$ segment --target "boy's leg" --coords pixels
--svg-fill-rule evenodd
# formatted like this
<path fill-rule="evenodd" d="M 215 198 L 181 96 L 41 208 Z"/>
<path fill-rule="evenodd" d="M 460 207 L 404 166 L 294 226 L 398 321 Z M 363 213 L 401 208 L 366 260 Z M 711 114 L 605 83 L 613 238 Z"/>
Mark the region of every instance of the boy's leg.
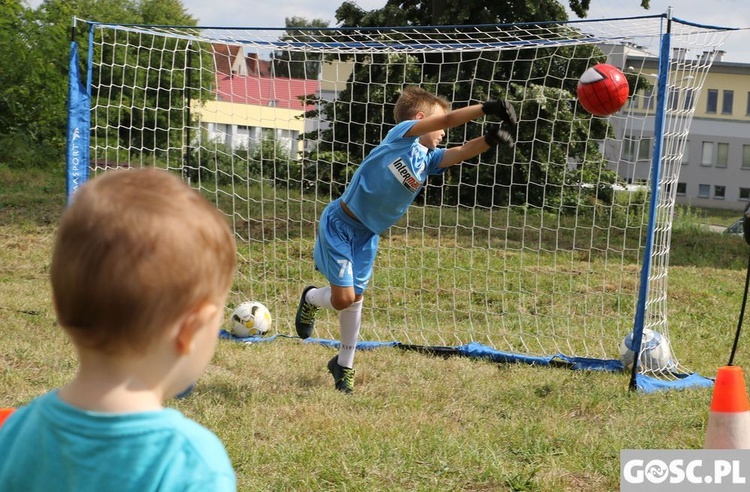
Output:
<path fill-rule="evenodd" d="M 340 205 L 335 200 L 325 208 L 321 216 L 313 254 L 316 269 L 324 275 L 334 288 L 334 281 L 340 285 L 351 285 L 353 281 L 351 267 L 343 269 L 341 265 L 351 265 L 351 246 L 346 240 L 350 235 L 346 224 L 337 217 Z M 331 287 L 316 288 L 315 286 L 308 286 L 302 291 L 295 319 L 295 326 L 298 336 L 303 339 L 310 337 L 314 331 L 315 317 L 319 308 L 334 309 L 342 309 L 336 303 L 336 298 L 332 297 Z"/>
<path fill-rule="evenodd" d="M 308 286 L 302 291 L 295 318 L 295 326 L 298 336 L 303 339 L 306 339 L 310 337 L 314 331 L 315 319 L 319 306 L 313 303 L 308 300 L 308 295 L 311 291 L 317 289 L 313 286 Z"/>
<path fill-rule="evenodd" d="M 355 372 L 353 368 L 353 360 L 360 327 L 362 302 L 362 295 L 355 295 L 354 287 L 342 287 L 331 285 L 332 302 L 336 306 L 342 306 L 343 309 L 338 310 L 340 337 L 339 352 L 328 362 L 328 368 L 333 377 L 335 388 L 340 391 L 349 394 L 353 392 Z"/>
<path fill-rule="evenodd" d="M 360 236 L 353 246 L 353 266 L 354 286 L 345 288 L 332 286 L 333 306 L 341 306 L 339 313 L 340 341 L 339 353 L 329 362 L 328 366 L 334 378 L 336 389 L 346 393 L 352 393 L 354 384 L 354 375 L 353 362 L 360 330 L 363 301 L 363 296 L 372 274 L 373 266 L 378 247 L 378 236 L 374 234 Z"/>
<path fill-rule="evenodd" d="M 353 368 L 354 355 L 355 351 L 361 324 L 361 320 L 363 300 L 360 295 L 359 301 L 354 302 L 348 307 L 338 312 L 338 316 L 340 329 L 340 345 L 337 362 L 340 366 L 348 368 Z"/>
<path fill-rule="evenodd" d="M 316 306 L 327 309 L 335 309 L 332 303 L 332 286 L 326 286 L 321 288 L 311 287 L 305 288 L 305 301 L 313 304 Z"/>

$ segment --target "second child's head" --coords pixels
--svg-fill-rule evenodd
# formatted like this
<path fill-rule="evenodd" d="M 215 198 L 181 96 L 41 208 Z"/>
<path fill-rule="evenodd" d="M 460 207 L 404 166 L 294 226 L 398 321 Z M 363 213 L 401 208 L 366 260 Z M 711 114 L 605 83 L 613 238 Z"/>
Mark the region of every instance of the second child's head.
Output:
<path fill-rule="evenodd" d="M 446 114 L 451 111 L 450 104 L 446 99 L 435 95 L 421 88 L 413 86 L 408 86 L 403 89 L 402 93 L 396 103 L 394 110 L 394 116 L 397 123 L 410 120 L 418 120 L 435 115 L 442 114 Z M 429 149 L 435 149 L 445 136 L 445 129 L 441 129 L 420 135 L 419 143 Z"/>
<path fill-rule="evenodd" d="M 213 205 L 174 175 L 158 169 L 112 171 L 94 178 L 79 189 L 62 217 L 55 241 L 51 269 L 52 292 L 58 320 L 78 348 L 113 356 L 125 356 L 142 353 L 165 334 L 166 329 L 201 305 L 210 304 L 222 311 L 236 266 L 236 244 L 226 219 Z"/>
<path fill-rule="evenodd" d="M 442 97 L 433 94 L 419 87 L 413 86 L 408 86 L 403 89 L 396 103 L 394 109 L 394 116 L 396 123 L 400 123 L 404 121 L 430 116 L 439 112 L 448 113 L 451 108 L 449 101 Z"/>

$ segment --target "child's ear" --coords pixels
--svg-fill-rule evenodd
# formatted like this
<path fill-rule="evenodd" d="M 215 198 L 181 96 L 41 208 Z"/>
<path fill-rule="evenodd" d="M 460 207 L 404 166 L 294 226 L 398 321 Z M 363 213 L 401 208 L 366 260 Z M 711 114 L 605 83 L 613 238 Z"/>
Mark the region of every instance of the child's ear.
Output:
<path fill-rule="evenodd" d="M 200 304 L 187 313 L 180 323 L 175 343 L 177 351 L 180 355 L 185 355 L 190 353 L 194 349 L 196 336 L 200 330 L 212 320 L 219 308 L 216 304 L 206 302 Z"/>
<path fill-rule="evenodd" d="M 420 120 L 426 117 L 426 115 L 423 111 L 419 111 L 415 116 L 416 121 L 417 120 Z"/>

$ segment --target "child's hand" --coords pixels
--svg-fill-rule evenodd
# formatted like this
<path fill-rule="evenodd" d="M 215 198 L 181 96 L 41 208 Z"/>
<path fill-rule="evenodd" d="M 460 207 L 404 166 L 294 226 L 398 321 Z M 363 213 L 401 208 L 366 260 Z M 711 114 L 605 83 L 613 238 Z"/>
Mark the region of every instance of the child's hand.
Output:
<path fill-rule="evenodd" d="M 496 146 L 502 143 L 510 147 L 514 147 L 514 142 L 512 137 L 509 132 L 502 129 L 499 124 L 489 124 L 487 131 L 484 136 L 486 143 L 491 146 Z"/>
<path fill-rule="evenodd" d="M 516 114 L 512 105 L 507 101 L 496 101 L 490 100 L 483 103 L 482 108 L 485 114 L 499 117 L 506 123 L 509 125 L 515 125 L 517 122 Z"/>

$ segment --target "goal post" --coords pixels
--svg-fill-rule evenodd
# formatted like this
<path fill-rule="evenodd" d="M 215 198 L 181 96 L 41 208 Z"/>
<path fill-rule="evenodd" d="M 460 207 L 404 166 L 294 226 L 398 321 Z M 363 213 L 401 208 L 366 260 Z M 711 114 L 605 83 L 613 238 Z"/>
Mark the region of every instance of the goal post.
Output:
<path fill-rule="evenodd" d="M 393 126 L 393 104 L 405 85 L 418 85 L 448 99 L 456 108 L 488 99 L 509 99 L 519 115 L 514 149 L 495 148 L 430 180 L 402 220 L 382 235 L 374 275 L 366 294 L 361 335 L 363 340 L 415 347 L 483 348 L 482 356 L 536 363 L 555 361 L 582 367 L 620 370 L 619 344 L 630 331 L 656 330 L 673 343 L 672 363 L 665 370 L 638 369 L 639 377 L 649 376 L 666 384 L 681 385 L 690 371 L 678 362 L 680 343 L 670 337 L 667 304 L 670 235 L 681 160 L 695 107 L 711 63 L 729 31 L 660 15 L 618 19 L 505 25 L 376 28 L 227 28 L 118 25 L 89 22 L 84 66 L 71 56 L 70 128 L 86 138 L 84 150 L 69 129 L 68 154 L 69 194 L 88 175 L 120 167 L 157 166 L 179 174 L 220 208 L 232 225 L 238 242 L 238 269 L 228 307 L 247 300 L 260 300 L 273 312 L 277 333 L 291 335 L 299 294 L 306 285 L 326 283 L 311 260 L 317 221 L 324 206 L 341 193 L 357 167 Z M 632 92 L 624 108 L 608 118 L 592 117 L 575 99 L 578 77 L 599 61 L 615 65 L 626 74 Z M 443 144 L 451 147 L 483 134 L 488 118 L 449 130 Z M 315 337 L 337 339 L 337 317 L 321 310 Z"/>

